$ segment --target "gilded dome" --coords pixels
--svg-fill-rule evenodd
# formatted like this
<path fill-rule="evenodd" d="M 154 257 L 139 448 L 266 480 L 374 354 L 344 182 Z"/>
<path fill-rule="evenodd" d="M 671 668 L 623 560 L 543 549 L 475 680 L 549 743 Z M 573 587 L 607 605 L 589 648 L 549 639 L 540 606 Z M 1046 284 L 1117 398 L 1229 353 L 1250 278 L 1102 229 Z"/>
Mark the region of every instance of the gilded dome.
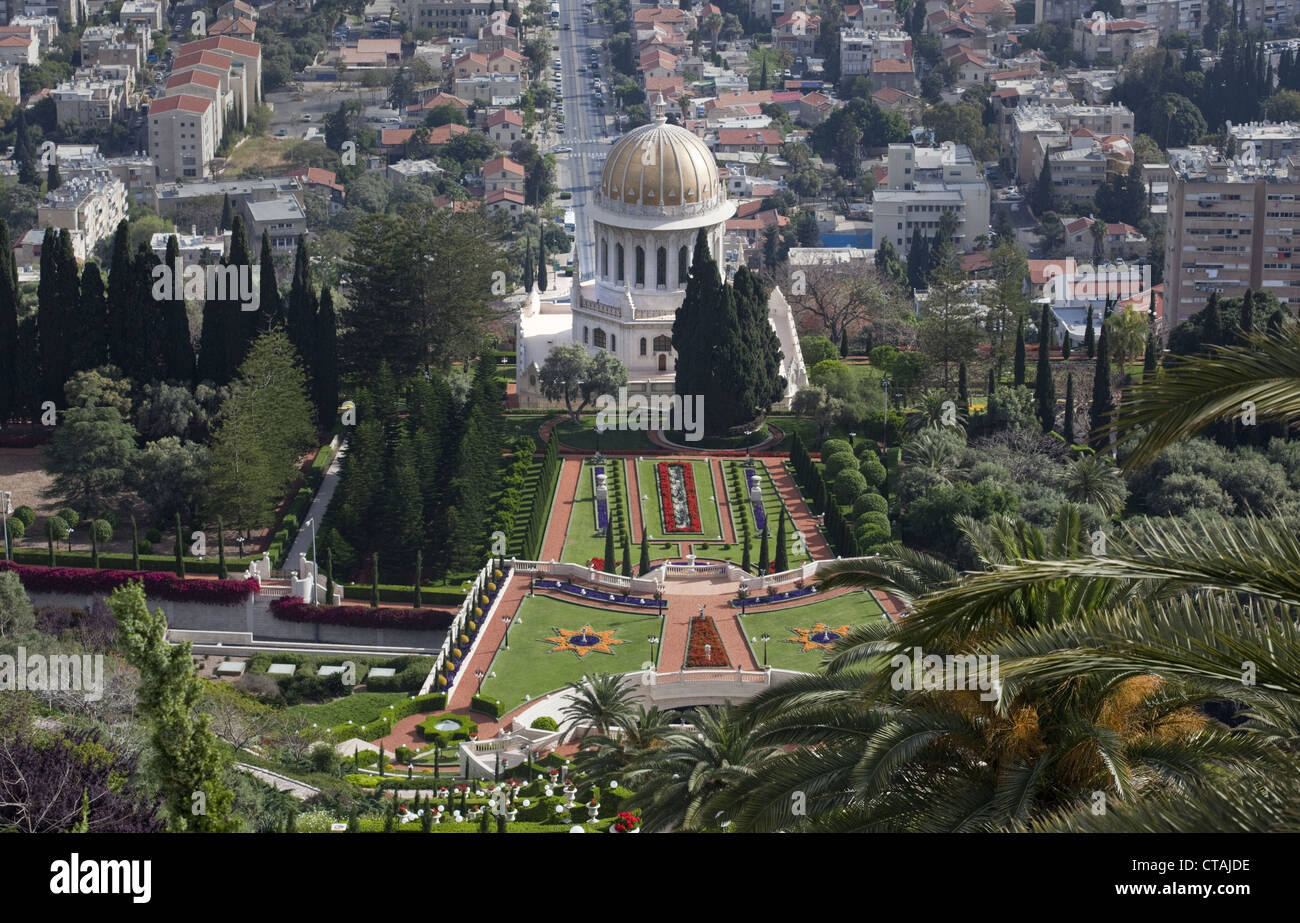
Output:
<path fill-rule="evenodd" d="M 698 137 L 685 129 L 660 120 L 631 131 L 613 145 L 603 167 L 600 188 L 601 196 L 615 209 L 620 205 L 673 209 L 685 206 L 714 204 L 726 198 L 712 153 Z"/>

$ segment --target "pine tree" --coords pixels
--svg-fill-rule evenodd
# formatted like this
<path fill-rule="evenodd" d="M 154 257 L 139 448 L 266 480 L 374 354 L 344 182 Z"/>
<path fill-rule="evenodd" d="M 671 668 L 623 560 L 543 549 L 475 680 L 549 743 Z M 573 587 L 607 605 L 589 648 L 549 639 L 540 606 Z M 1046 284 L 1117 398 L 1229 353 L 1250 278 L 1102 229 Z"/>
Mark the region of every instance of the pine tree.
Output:
<path fill-rule="evenodd" d="M 646 576 L 651 569 L 651 562 L 649 549 L 648 534 L 644 529 L 640 546 L 640 557 L 638 571 L 638 576 Z"/>
<path fill-rule="evenodd" d="M 1110 385 L 1110 366 L 1107 328 L 1103 321 L 1100 335 L 1098 339 L 1092 402 L 1090 410 L 1090 440 L 1095 447 L 1109 442 L 1098 432 L 1109 420 L 1113 407 L 1113 397 Z"/>
<path fill-rule="evenodd" d="M 1073 379 L 1073 374 L 1067 375 L 1065 404 L 1065 412 L 1063 430 L 1064 439 L 1067 445 L 1075 445 L 1074 423 L 1075 405 Z"/>
<path fill-rule="evenodd" d="M 966 362 L 962 362 L 959 366 L 958 373 L 958 399 L 957 403 L 959 412 L 967 419 L 970 415 L 970 402 L 968 384 L 968 374 Z"/>
<path fill-rule="evenodd" d="M 1088 359 L 1094 359 L 1096 346 L 1095 341 L 1094 318 L 1094 311 L 1093 306 L 1089 303 L 1086 319 L 1086 326 L 1084 336 L 1084 347 Z"/>
<path fill-rule="evenodd" d="M 759 559 L 759 574 L 765 574 L 769 573 L 770 561 L 768 531 L 766 525 L 761 533 Z"/>
<path fill-rule="evenodd" d="M 180 513 L 175 513 L 175 545 L 174 549 L 175 559 L 175 570 L 177 577 L 185 578 L 185 565 L 183 553 L 183 534 Z"/>
<path fill-rule="evenodd" d="M 228 579 L 229 574 L 226 563 L 225 552 L 224 525 L 222 516 L 217 516 L 217 534 L 219 577 L 221 579 Z"/>
<path fill-rule="evenodd" d="M 1026 351 L 1024 333 L 1024 321 L 1021 317 L 1018 322 L 1015 345 L 1014 362 L 1013 383 L 1015 387 L 1024 386 L 1026 378 Z"/>
<path fill-rule="evenodd" d="M 1051 433 L 1055 423 L 1055 387 L 1050 362 L 1050 349 L 1052 316 L 1048 305 L 1044 304 L 1042 309 L 1039 333 L 1039 354 L 1036 372 L 1035 389 L 1037 404 L 1037 411 L 1044 433 Z"/>
<path fill-rule="evenodd" d="M 259 279 L 258 332 L 264 332 L 274 326 L 279 325 L 283 326 L 286 322 L 285 310 L 280 295 L 275 272 L 274 261 L 269 234 L 263 234 L 259 263 Z"/>
<path fill-rule="evenodd" d="M 782 573 L 789 569 L 789 565 L 787 548 L 786 517 L 784 509 L 779 512 L 778 530 L 776 535 L 775 568 L 776 573 Z"/>
<path fill-rule="evenodd" d="M 337 317 L 331 289 L 326 285 L 321 290 L 319 310 L 316 317 L 312 371 L 312 385 L 319 427 L 325 430 L 331 429 L 337 417 L 339 402 L 338 356 L 337 335 Z"/>

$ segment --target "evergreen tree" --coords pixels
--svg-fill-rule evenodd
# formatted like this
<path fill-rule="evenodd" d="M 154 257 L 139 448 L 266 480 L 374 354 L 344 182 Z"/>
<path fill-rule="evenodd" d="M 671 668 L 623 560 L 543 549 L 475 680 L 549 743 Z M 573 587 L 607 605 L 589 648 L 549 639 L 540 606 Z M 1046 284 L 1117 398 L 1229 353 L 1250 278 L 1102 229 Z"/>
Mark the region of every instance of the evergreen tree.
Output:
<path fill-rule="evenodd" d="M 14 162 L 17 168 L 19 184 L 31 188 L 38 188 L 41 181 L 38 170 L 38 160 L 35 145 L 31 138 L 26 116 L 25 106 L 18 105 L 15 119 Z"/>
<path fill-rule="evenodd" d="M 697 234 L 691 267 L 681 307 L 676 311 L 672 333 L 672 344 L 678 355 L 675 376 L 676 393 L 683 395 L 709 394 L 714 345 L 710 328 L 716 317 L 722 300 L 722 284 L 717 265 L 710 251 L 705 230 L 701 228 Z"/>
<path fill-rule="evenodd" d="M 607 525 L 604 538 L 604 549 L 603 568 L 604 572 L 612 574 L 617 573 L 615 566 L 615 553 L 614 530 L 612 518 Z"/>
<path fill-rule="evenodd" d="M 132 546 L 132 570 L 136 571 L 140 571 L 140 559 L 138 526 L 135 516 L 131 514 Z"/>
<path fill-rule="evenodd" d="M 1067 375 L 1065 405 L 1065 412 L 1063 430 L 1064 439 L 1067 445 L 1075 445 L 1074 421 L 1075 407 L 1073 374 Z"/>
<path fill-rule="evenodd" d="M 1240 313 L 1238 342 L 1246 343 L 1249 335 L 1255 332 L 1255 299 L 1254 292 L 1248 288 L 1242 297 Z M 1154 310 L 1154 291 L 1152 296 L 1152 313 Z"/>
<path fill-rule="evenodd" d="M 46 183 L 47 187 L 47 192 L 53 192 L 59 188 L 62 184 L 58 166 L 57 160 L 52 160 L 48 167 Z"/>
<path fill-rule="evenodd" d="M 1063 330 L 1062 347 L 1062 361 L 1068 361 L 1071 356 L 1071 336 L 1068 327 Z"/>
<path fill-rule="evenodd" d="M 524 287 L 526 293 L 532 293 L 536 280 L 536 275 L 533 263 L 531 243 L 526 243 L 523 276 Z"/>
<path fill-rule="evenodd" d="M 991 367 L 988 372 L 988 377 L 986 387 L 986 395 L 990 397 L 996 392 L 996 378 L 994 370 Z"/>
<path fill-rule="evenodd" d="M 1108 422 L 1114 406 L 1110 382 L 1110 367 L 1107 326 L 1103 323 L 1098 341 L 1092 400 L 1090 411 L 1090 440 L 1095 447 L 1109 442 L 1099 434 L 1100 428 Z"/>
<path fill-rule="evenodd" d="M 324 430 L 330 430 L 337 417 L 339 402 L 339 393 L 337 331 L 337 318 L 331 289 L 325 285 L 321 291 L 319 308 L 316 318 L 312 370 L 312 384 L 319 425 Z"/>
<path fill-rule="evenodd" d="M 1088 359 L 1095 359 L 1095 338 L 1093 305 L 1089 304 L 1086 319 L 1086 326 L 1084 336 L 1084 345 L 1086 354 Z"/>
<path fill-rule="evenodd" d="M 408 439 L 402 438 L 389 457 L 387 469 L 383 482 L 383 510 L 381 516 L 381 527 L 388 552 L 389 566 L 404 574 L 414 565 L 414 555 L 422 544 L 425 522 L 419 481 Z"/>
<path fill-rule="evenodd" d="M 218 575 L 220 579 L 228 579 L 229 574 L 226 563 L 225 554 L 224 524 L 221 516 L 217 516 L 217 537 L 219 570 Z"/>
<path fill-rule="evenodd" d="M 909 246 L 906 264 L 908 285 L 913 290 L 924 289 L 927 281 L 926 277 L 930 262 L 930 254 L 928 241 L 917 227 L 913 233 Z"/>
<path fill-rule="evenodd" d="M 13 344 L 7 351 L 12 355 L 18 352 L 20 295 L 16 273 L 16 262 L 12 248 L 7 222 L 0 218 L 0 344 Z M 22 386 L 17 362 L 5 361 L 0 363 L 0 428 L 18 413 Z"/>
<path fill-rule="evenodd" d="M 40 263 L 41 277 L 38 287 L 38 312 L 37 316 L 44 395 L 61 406 L 64 402 L 63 386 L 72 373 L 70 341 L 80 300 L 79 274 L 69 231 L 47 228 L 44 236 Z"/>
<path fill-rule="evenodd" d="M 415 571 L 413 583 L 413 607 L 418 610 L 422 607 L 422 584 L 423 550 L 417 548 L 415 560 Z"/>
<path fill-rule="evenodd" d="M 760 574 L 765 574 L 769 573 L 770 561 L 768 531 L 766 525 L 761 533 L 759 559 L 758 565 Z"/>
<path fill-rule="evenodd" d="M 220 228 L 222 232 L 232 230 L 234 216 L 232 202 L 228 193 L 223 196 L 223 207 L 220 222 Z"/>
<path fill-rule="evenodd" d="M 789 570 L 788 552 L 787 547 L 788 543 L 786 529 L 786 516 L 783 508 L 778 515 L 778 528 L 776 536 L 775 563 L 775 572 L 782 573 Z"/>
<path fill-rule="evenodd" d="M 312 365 L 318 308 L 315 292 L 312 284 L 305 238 L 300 236 L 297 246 L 293 275 L 288 299 L 287 316 L 287 333 L 310 378 L 314 371 Z"/>
<path fill-rule="evenodd" d="M 968 383 L 968 374 L 966 362 L 962 362 L 959 366 L 958 373 L 958 397 L 957 404 L 959 412 L 967 419 L 970 415 L 970 403 Z"/>
<path fill-rule="evenodd" d="M 539 292 L 545 292 L 548 286 L 547 259 L 545 243 L 542 230 L 539 227 L 539 250 L 537 270 L 537 285 Z"/>
<path fill-rule="evenodd" d="M 651 563 L 648 538 L 648 534 L 643 528 L 643 533 L 640 546 L 640 557 L 638 571 L 638 576 L 646 576 L 651 569 Z"/>
<path fill-rule="evenodd" d="M 127 317 L 134 301 L 135 278 L 130 248 L 129 223 L 124 218 L 119 224 L 114 235 L 107 292 L 109 361 L 121 369 L 127 364 L 130 347 L 127 330 Z"/>
<path fill-rule="evenodd" d="M 1024 386 L 1026 378 L 1026 351 L 1024 333 L 1024 321 L 1021 317 L 1018 322 L 1014 358 L 1013 383 L 1015 387 Z"/>
<path fill-rule="evenodd" d="M 1054 382 L 1050 362 L 1050 350 L 1052 317 L 1048 304 L 1043 304 L 1039 329 L 1039 354 L 1036 372 L 1035 389 L 1038 416 L 1044 433 L 1051 433 L 1055 423 L 1055 408 L 1056 402 Z"/>
<path fill-rule="evenodd" d="M 1224 345 L 1224 335 L 1218 293 L 1212 292 L 1202 313 L 1202 335 L 1201 339 L 1203 346 Z"/>
<path fill-rule="evenodd" d="M 185 567 L 183 551 L 183 533 L 179 511 L 175 516 L 175 544 L 174 548 L 175 562 L 175 570 L 177 577 L 185 578 Z"/>
<path fill-rule="evenodd" d="M 91 541 L 92 551 L 91 562 L 92 568 L 99 569 L 99 555 L 98 540 L 93 520 L 89 529 Z"/>
<path fill-rule="evenodd" d="M 126 312 L 126 359 L 122 371 L 125 376 L 139 382 L 164 378 L 167 358 L 163 340 L 164 330 L 159 320 L 159 302 L 154 296 L 154 269 L 159 263 L 148 242 L 142 240 L 131 263 L 134 280 L 132 287 L 132 299 Z"/>
<path fill-rule="evenodd" d="M 162 369 L 163 378 L 186 385 L 193 379 L 195 371 L 195 358 L 183 289 L 172 293 L 176 296 L 161 303 L 161 339 L 164 347 Z M 179 243 L 175 234 L 168 238 L 164 264 L 173 268 L 179 259 Z"/>
<path fill-rule="evenodd" d="M 259 334 L 276 325 L 285 325 L 286 321 L 285 310 L 281 299 L 275 274 L 274 261 L 269 234 L 263 234 L 261 249 L 259 260 L 259 300 L 257 317 Z"/>
<path fill-rule="evenodd" d="M 841 333 L 839 348 L 841 358 L 847 358 L 849 350 L 849 344 L 847 328 L 845 328 Z"/>
<path fill-rule="evenodd" d="M 371 556 L 371 588 L 370 607 L 375 608 L 379 607 L 378 572 L 378 553 L 374 552 Z"/>
<path fill-rule="evenodd" d="M 237 292 L 229 292 L 225 302 L 228 321 L 226 344 L 228 366 L 233 370 L 238 369 L 248 354 L 249 347 L 258 334 L 259 317 L 257 311 L 246 310 Z M 237 278 L 251 280 L 253 262 L 250 242 L 242 216 L 236 215 L 232 224 L 232 233 L 230 251 L 225 265 L 236 268 Z"/>
<path fill-rule="evenodd" d="M 1045 155 L 1038 179 L 1031 192 L 1031 200 L 1034 214 L 1040 218 L 1047 213 L 1055 210 L 1054 192 L 1052 186 L 1052 173 L 1050 157 Z"/>
<path fill-rule="evenodd" d="M 751 542 L 747 531 L 742 538 L 743 548 L 741 568 L 747 572 L 752 572 Z"/>
<path fill-rule="evenodd" d="M 633 576 L 633 568 L 631 560 L 631 552 L 629 543 L 624 535 L 625 540 L 622 545 L 622 562 L 621 575 L 629 578 Z"/>
<path fill-rule="evenodd" d="M 1158 364 L 1155 329 L 1154 323 L 1149 323 L 1145 347 L 1143 368 L 1144 370 L 1144 380 L 1151 374 L 1157 371 Z"/>

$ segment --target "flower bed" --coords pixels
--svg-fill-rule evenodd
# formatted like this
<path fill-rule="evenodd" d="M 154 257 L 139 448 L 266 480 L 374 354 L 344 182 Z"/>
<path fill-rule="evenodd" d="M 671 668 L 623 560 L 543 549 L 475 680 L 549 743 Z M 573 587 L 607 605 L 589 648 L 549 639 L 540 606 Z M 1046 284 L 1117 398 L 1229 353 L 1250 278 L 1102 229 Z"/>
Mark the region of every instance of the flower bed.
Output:
<path fill-rule="evenodd" d="M 697 534 L 701 532 L 701 523 L 696 496 L 692 464 L 660 462 L 657 466 L 657 473 L 665 533 L 690 533 Z"/>
<path fill-rule="evenodd" d="M 661 601 L 647 597 L 610 593 L 573 584 L 568 582 L 555 579 L 538 579 L 535 584 L 537 589 L 553 589 L 559 592 L 585 599 L 601 602 L 607 601 L 625 605 L 661 609 Z"/>
<path fill-rule="evenodd" d="M 22 565 L 0 561 L 0 571 L 9 570 L 16 572 L 28 592 L 107 594 L 129 581 L 143 581 L 146 596 L 166 601 L 205 603 L 215 605 L 236 605 L 259 591 L 259 583 L 255 578 L 235 580 L 184 579 L 168 573 Z"/>
<path fill-rule="evenodd" d="M 727 668 L 731 667 L 724 645 L 712 617 L 697 618 L 691 618 L 685 667 L 704 667 Z M 710 645 L 706 655 L 705 645 Z"/>
<path fill-rule="evenodd" d="M 443 630 L 451 626 L 452 613 L 432 609 L 410 610 L 353 606 L 321 607 L 311 606 L 297 597 L 277 597 L 270 602 L 270 611 L 275 617 L 288 621 L 371 628 L 390 628 Z"/>
<path fill-rule="evenodd" d="M 783 602 L 814 594 L 818 591 L 815 586 L 807 586 L 777 593 L 751 596 L 744 600 L 744 605 L 751 609 L 761 605 Z M 730 606 L 740 608 L 743 601 L 738 597 L 730 601 Z"/>

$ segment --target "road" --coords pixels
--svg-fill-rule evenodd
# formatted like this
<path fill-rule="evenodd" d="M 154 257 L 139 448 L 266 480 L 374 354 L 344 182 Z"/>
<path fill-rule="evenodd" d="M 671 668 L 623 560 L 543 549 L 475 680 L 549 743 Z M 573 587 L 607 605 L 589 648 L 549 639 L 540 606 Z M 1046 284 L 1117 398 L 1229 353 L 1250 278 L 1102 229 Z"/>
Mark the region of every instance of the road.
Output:
<path fill-rule="evenodd" d="M 560 49 L 563 103 L 566 120 L 561 146 L 572 147 L 572 153 L 559 155 L 559 189 L 572 193 L 572 200 L 562 200 L 560 204 L 574 209 L 578 216 L 575 246 L 581 279 L 592 278 L 595 266 L 595 244 L 590 221 L 585 208 L 598 182 L 610 141 L 604 109 L 598 108 L 594 101 L 594 74 L 590 64 L 590 50 L 600 39 L 605 27 L 596 22 L 584 23 L 582 0 L 561 0 L 560 29 L 555 33 Z M 586 68 L 587 73 L 579 73 L 579 66 Z"/>

